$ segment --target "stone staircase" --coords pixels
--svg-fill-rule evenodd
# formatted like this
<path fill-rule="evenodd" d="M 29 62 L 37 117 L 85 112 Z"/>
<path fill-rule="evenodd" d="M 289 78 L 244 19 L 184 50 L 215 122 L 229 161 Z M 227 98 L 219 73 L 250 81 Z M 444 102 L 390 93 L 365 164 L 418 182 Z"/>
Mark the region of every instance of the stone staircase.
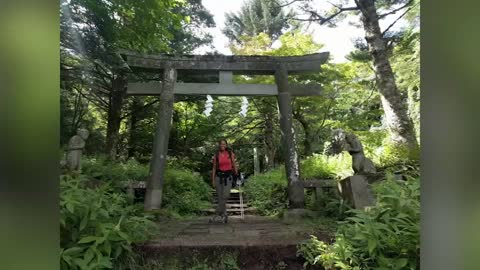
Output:
<path fill-rule="evenodd" d="M 242 205 L 240 202 L 240 193 L 236 190 L 232 190 L 229 198 L 226 203 L 227 213 L 230 217 L 241 217 L 241 209 Z M 256 212 L 254 207 L 249 204 L 247 198 L 243 192 L 243 203 L 244 215 L 254 215 Z M 213 199 L 212 203 L 212 207 L 203 211 L 206 215 L 213 215 L 218 204 L 217 195 L 215 191 L 213 191 L 212 194 Z"/>

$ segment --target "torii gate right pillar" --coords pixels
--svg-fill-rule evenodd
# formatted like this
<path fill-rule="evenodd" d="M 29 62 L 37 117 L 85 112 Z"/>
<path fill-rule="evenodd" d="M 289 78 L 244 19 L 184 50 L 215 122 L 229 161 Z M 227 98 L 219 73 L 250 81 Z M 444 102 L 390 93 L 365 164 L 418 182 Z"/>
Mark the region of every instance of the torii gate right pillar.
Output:
<path fill-rule="evenodd" d="M 299 178 L 299 170 L 298 157 L 295 145 L 295 139 L 292 118 L 291 95 L 288 88 L 288 72 L 283 64 L 279 64 L 275 72 L 275 79 L 278 89 L 278 94 L 277 98 L 278 102 L 278 107 L 280 114 L 280 123 L 282 143 L 284 146 L 284 155 L 286 173 L 288 184 L 289 209 L 304 208 L 305 206 L 305 198 L 303 185 Z"/>

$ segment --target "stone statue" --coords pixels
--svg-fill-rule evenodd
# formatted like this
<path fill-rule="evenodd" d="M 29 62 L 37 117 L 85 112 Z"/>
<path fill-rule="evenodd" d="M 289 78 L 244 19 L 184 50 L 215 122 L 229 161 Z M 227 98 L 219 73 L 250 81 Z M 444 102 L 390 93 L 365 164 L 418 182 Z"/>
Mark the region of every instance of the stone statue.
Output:
<path fill-rule="evenodd" d="M 363 146 L 357 137 L 352 133 L 347 133 L 341 129 L 337 129 L 332 132 L 332 137 L 330 153 L 338 154 L 343 151 L 348 151 L 352 158 L 352 166 L 355 175 L 375 174 L 376 170 L 371 160 L 365 157 L 363 150 Z"/>
<path fill-rule="evenodd" d="M 66 161 L 68 169 L 73 170 L 80 170 L 81 168 L 81 160 L 82 152 L 85 146 L 85 142 L 89 135 L 89 131 L 88 130 L 79 128 L 78 130 L 77 128 L 77 134 L 70 139 L 68 144 Z"/>

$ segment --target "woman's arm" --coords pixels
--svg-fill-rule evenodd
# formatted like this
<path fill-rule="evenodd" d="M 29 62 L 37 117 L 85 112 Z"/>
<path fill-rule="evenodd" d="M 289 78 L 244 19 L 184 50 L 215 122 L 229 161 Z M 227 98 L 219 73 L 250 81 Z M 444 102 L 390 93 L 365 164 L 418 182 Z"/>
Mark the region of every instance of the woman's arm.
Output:
<path fill-rule="evenodd" d="M 238 170 L 236 162 L 235 155 L 236 154 L 232 153 L 232 164 L 233 170 L 235 175 L 238 175 Z"/>

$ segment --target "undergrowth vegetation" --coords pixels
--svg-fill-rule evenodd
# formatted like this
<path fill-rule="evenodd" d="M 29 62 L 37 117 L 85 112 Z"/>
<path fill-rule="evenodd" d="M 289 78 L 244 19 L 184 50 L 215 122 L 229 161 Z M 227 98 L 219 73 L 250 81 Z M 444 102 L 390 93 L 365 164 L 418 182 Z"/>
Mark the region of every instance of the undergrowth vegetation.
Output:
<path fill-rule="evenodd" d="M 158 270 L 162 269 L 175 270 L 182 270 L 186 269 L 193 270 L 240 270 L 238 259 L 238 252 L 219 251 L 209 255 L 192 254 L 191 256 L 185 256 L 182 254 L 167 256 L 157 259 L 148 259 L 138 256 L 135 261 L 130 261 L 121 269 L 136 270 Z"/>
<path fill-rule="evenodd" d="M 60 182 L 60 223 L 61 249 L 60 256 L 62 269 L 112 269 L 119 258 L 130 258 L 133 254 L 131 244 L 144 241 L 154 235 L 155 227 L 153 217 L 143 213 L 142 205 L 130 205 L 125 194 L 116 193 L 109 184 L 103 184 L 94 188 L 88 188 L 88 178 L 82 175 L 73 176 L 63 175 Z"/>
<path fill-rule="evenodd" d="M 346 177 L 353 174 L 353 171 L 351 167 L 352 162 L 349 153 L 342 153 L 337 155 L 332 156 L 328 156 L 323 154 L 313 154 L 312 156 L 308 157 L 300 162 L 300 173 L 302 179 L 337 179 Z"/>
<path fill-rule="evenodd" d="M 374 186 L 377 201 L 375 206 L 362 210 L 349 210 L 351 216 L 341 223 L 336 233 L 334 243 L 328 244 L 314 237 L 299 246 L 298 253 L 306 259 L 306 264 L 321 265 L 327 269 L 342 269 L 346 270 L 363 269 L 419 269 L 419 229 L 420 207 L 420 179 L 410 179 L 404 183 L 390 179 L 379 183 Z"/>
<path fill-rule="evenodd" d="M 195 214 L 210 205 L 211 197 L 210 187 L 199 174 L 190 170 L 184 168 L 177 164 L 169 164 L 165 174 L 165 180 L 163 188 L 164 191 L 162 201 L 162 205 L 164 209 L 163 213 L 174 217 Z M 149 166 L 148 164 L 141 164 L 134 160 L 129 160 L 125 162 L 111 162 L 101 156 L 96 157 L 85 157 L 82 164 L 82 172 L 86 175 L 103 183 L 108 183 L 119 191 L 124 190 L 129 183 L 141 181 L 147 181 Z M 139 197 L 137 201 L 143 201 L 143 197 Z"/>
<path fill-rule="evenodd" d="M 174 213 L 178 213 L 178 215 L 187 215 L 196 214 L 203 209 L 208 208 L 211 204 L 211 188 L 203 179 L 199 174 L 186 169 L 177 169 L 167 169 L 166 171 L 162 204 L 164 208 L 170 210 Z"/>
<path fill-rule="evenodd" d="M 252 206 L 256 208 L 259 214 L 264 215 L 277 215 L 283 211 L 288 205 L 287 184 L 284 167 L 280 167 L 268 172 L 250 177 L 245 185 L 245 192 L 247 195 Z"/>
<path fill-rule="evenodd" d="M 105 156 L 99 155 L 98 156 L 84 157 L 82 160 L 82 173 L 91 177 L 102 181 L 103 182 L 107 182 L 116 187 L 122 187 L 133 181 L 146 181 L 148 175 L 149 169 L 148 165 L 141 164 L 133 159 L 123 162 L 113 161 L 115 162 L 109 161 Z"/>
<path fill-rule="evenodd" d="M 61 232 L 61 269 L 111 269 L 134 260 L 133 244 L 144 242 L 152 237 L 156 229 L 153 213 L 144 213 L 142 202 L 137 204 L 125 193 L 125 188 L 128 183 L 136 181 L 145 181 L 148 174 L 148 166 L 135 161 L 119 162 L 111 162 L 101 157 L 88 157 L 84 159 L 82 174 L 74 173 L 67 173 L 61 176 L 60 184 L 61 190 L 60 196 Z M 162 211 L 154 214 L 176 218 L 180 218 L 198 214 L 201 210 L 210 206 L 211 196 L 210 188 L 198 173 L 177 166 L 166 170 L 163 192 Z M 143 198 L 137 198 L 137 201 L 143 202 Z"/>
<path fill-rule="evenodd" d="M 257 210 L 261 215 L 280 215 L 288 206 L 287 180 L 284 167 L 281 166 L 267 172 L 250 177 L 246 183 L 245 190 L 250 202 Z M 301 179 L 340 179 L 354 173 L 351 168 L 351 157 L 347 154 L 342 154 L 330 157 L 325 155 L 315 154 L 300 162 Z M 319 199 L 324 203 L 319 205 L 312 191 L 307 191 L 305 199 L 307 209 L 317 210 L 321 209 L 326 216 L 335 217 L 343 217 L 347 206 L 340 198 L 332 193 L 326 193 L 324 198 Z"/>

